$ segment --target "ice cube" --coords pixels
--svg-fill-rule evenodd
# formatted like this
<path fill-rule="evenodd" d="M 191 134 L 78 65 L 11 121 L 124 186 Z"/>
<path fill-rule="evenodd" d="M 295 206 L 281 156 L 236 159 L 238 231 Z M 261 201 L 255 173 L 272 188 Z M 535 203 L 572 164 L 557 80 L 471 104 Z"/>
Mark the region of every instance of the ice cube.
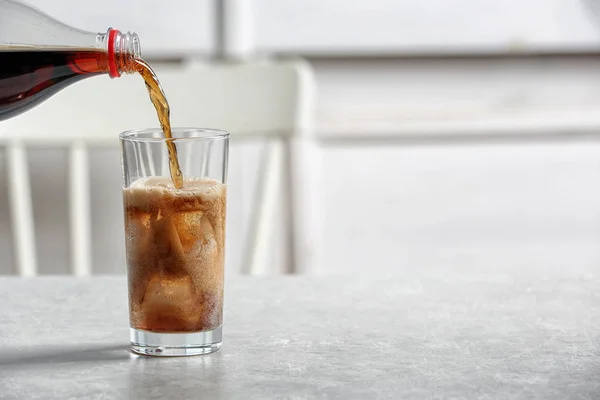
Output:
<path fill-rule="evenodd" d="M 168 276 L 160 274 L 156 274 L 149 280 L 141 306 L 142 307 L 146 329 L 153 330 L 180 331 L 184 331 L 192 329 L 197 325 L 200 317 L 196 304 L 195 297 L 195 292 L 192 280 L 189 276 Z"/>
<path fill-rule="evenodd" d="M 153 251 L 159 257 L 165 257 L 174 263 L 183 262 L 184 260 L 184 250 L 181 243 L 177 229 L 177 223 L 174 216 L 172 217 L 162 217 L 161 219 L 151 220 L 150 225 L 150 230 L 153 236 Z"/>
<path fill-rule="evenodd" d="M 188 252 L 193 248 L 201 237 L 199 234 L 203 216 L 202 212 L 197 211 L 193 212 L 180 213 L 174 217 L 175 224 L 179 240 L 182 247 L 183 251 Z"/>
<path fill-rule="evenodd" d="M 200 230 L 202 234 L 202 239 L 207 240 L 215 237 L 215 230 L 207 216 L 203 216 L 200 222 Z"/>
<path fill-rule="evenodd" d="M 185 248 L 187 259 L 194 262 L 190 263 L 196 271 L 211 267 L 214 263 L 219 262 L 219 250 L 214 229 L 208 217 L 204 214 L 194 226 L 188 226 L 189 231 L 188 244 Z"/>

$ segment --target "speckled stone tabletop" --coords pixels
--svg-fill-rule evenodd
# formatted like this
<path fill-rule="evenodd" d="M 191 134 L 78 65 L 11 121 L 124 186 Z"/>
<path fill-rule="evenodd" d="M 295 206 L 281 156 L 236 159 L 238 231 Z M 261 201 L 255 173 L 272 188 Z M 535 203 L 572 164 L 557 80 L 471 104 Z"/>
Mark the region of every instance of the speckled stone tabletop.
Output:
<path fill-rule="evenodd" d="M 600 278 L 595 268 L 565 268 L 561 270 L 478 272 L 458 270 L 418 271 L 380 279 L 321 277 L 234 277 L 226 282 L 225 336 L 222 351 L 213 355 L 184 358 L 147 358 L 129 353 L 125 277 L 78 277 L 0 278 L 0 399 L 273 399 L 600 399 Z"/>

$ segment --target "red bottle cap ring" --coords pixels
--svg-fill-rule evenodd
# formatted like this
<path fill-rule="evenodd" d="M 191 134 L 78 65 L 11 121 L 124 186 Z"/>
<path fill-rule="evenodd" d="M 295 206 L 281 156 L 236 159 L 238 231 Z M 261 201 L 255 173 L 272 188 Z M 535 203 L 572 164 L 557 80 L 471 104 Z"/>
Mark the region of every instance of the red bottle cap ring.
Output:
<path fill-rule="evenodd" d="M 110 29 L 108 33 L 108 58 L 109 76 L 112 78 L 117 78 L 121 76 L 117 67 L 115 49 L 115 41 L 116 37 L 119 32 L 117 29 Z"/>

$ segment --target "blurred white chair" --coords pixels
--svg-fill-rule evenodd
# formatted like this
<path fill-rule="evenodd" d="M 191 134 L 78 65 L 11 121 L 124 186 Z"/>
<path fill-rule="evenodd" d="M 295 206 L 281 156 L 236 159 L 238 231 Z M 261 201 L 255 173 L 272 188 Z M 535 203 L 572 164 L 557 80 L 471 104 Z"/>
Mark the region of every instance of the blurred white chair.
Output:
<path fill-rule="evenodd" d="M 273 209 L 278 199 L 279 174 L 286 173 L 291 191 L 290 202 L 292 240 L 290 272 L 304 270 L 310 250 L 309 230 L 304 226 L 308 220 L 302 211 L 310 207 L 306 196 L 310 193 L 310 168 L 304 167 L 305 157 L 310 158 L 310 140 L 313 105 L 313 86 L 312 69 L 302 61 L 263 62 L 234 64 L 188 64 L 184 67 L 158 69 L 157 73 L 166 93 L 172 110 L 172 126 L 191 126 L 220 128 L 229 131 L 233 140 L 248 138 L 268 137 L 268 147 L 262 160 L 245 253 L 244 273 L 260 273 L 264 271 L 264 262 L 273 225 Z M 88 148 L 95 146 L 118 146 L 118 133 L 129 128 L 158 126 L 157 118 L 140 77 L 124 76 L 114 80 L 103 77 L 90 78 L 65 89 L 30 111 L 9 120 L 0 122 L 0 145 L 6 147 L 9 197 L 17 270 L 23 276 L 37 275 L 37 265 L 33 214 L 26 151 L 28 145 L 69 148 L 70 241 L 72 272 L 76 275 L 91 275 L 91 232 Z"/>

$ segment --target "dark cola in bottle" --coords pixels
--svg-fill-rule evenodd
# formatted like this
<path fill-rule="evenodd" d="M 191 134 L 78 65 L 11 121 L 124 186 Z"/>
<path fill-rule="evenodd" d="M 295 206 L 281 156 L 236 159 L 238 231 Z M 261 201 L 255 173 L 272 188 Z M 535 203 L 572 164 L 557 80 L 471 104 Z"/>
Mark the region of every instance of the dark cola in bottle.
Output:
<path fill-rule="evenodd" d="M 138 73 L 142 76 L 148 89 L 151 101 L 156 109 L 159 121 L 166 138 L 171 138 L 170 109 L 164 93 L 154 72 L 141 57 L 139 36 L 133 32 L 123 33 L 119 30 L 110 28 L 104 33 L 87 32 L 67 25 L 51 17 L 39 10 L 25 3 L 15 0 L 0 0 L 0 121 L 19 115 L 46 100 L 59 91 L 80 80 L 100 75 L 116 78 L 124 74 Z M 167 144 L 169 150 L 171 174 L 175 187 L 182 187 L 182 177 L 177 158 L 175 146 L 170 140 Z"/>

